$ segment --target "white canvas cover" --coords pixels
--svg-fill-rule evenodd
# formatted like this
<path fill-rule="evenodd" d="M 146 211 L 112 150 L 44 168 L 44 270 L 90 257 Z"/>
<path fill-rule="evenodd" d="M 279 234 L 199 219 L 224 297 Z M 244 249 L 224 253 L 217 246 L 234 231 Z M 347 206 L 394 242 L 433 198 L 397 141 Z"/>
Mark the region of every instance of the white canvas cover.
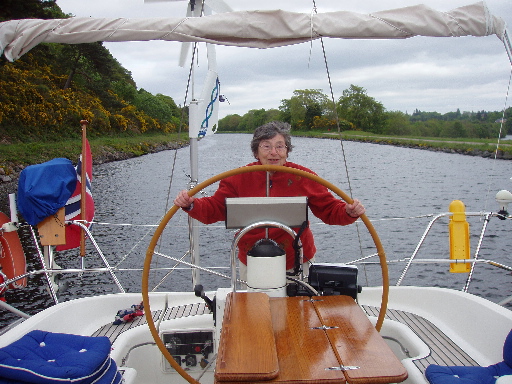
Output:
<path fill-rule="evenodd" d="M 0 23 L 0 49 L 8 60 L 14 61 L 38 44 L 44 42 L 76 44 L 100 41 L 133 41 L 164 40 L 186 42 L 205 42 L 215 44 L 261 48 L 275 47 L 305 42 L 322 37 L 370 39 L 386 39 L 406 38 L 417 36 L 449 37 L 456 36 L 483 36 L 495 34 L 504 42 L 508 51 L 510 46 L 504 21 L 498 17 L 491 15 L 483 1 L 444 12 L 434 10 L 424 5 L 419 5 L 367 14 L 342 11 L 314 14 L 289 12 L 281 10 L 261 11 L 244 11 L 215 14 L 210 16 L 186 18 L 117 19 L 101 18 L 80 18 L 41 20 L 35 19 L 13 20 Z"/>
<path fill-rule="evenodd" d="M 218 78 L 218 74 L 214 71 L 208 70 L 201 94 L 200 98 L 198 100 L 198 108 L 199 114 L 197 122 L 197 125 L 190 124 L 189 129 L 189 137 L 204 137 L 210 134 L 215 133 L 218 127 L 219 98 L 220 94 L 220 83 Z"/>

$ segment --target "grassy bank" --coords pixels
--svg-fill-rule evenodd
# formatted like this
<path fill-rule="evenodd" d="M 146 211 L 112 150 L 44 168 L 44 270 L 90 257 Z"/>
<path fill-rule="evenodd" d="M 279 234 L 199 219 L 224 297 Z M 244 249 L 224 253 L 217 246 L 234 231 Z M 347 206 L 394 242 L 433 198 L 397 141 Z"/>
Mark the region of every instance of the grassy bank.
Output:
<path fill-rule="evenodd" d="M 181 147 L 188 144 L 187 134 L 148 134 L 131 137 L 114 137 L 90 138 L 89 141 L 94 163 L 99 163 L 130 158 L 167 149 Z M 29 165 L 41 163 L 59 157 L 64 157 L 76 162 L 81 151 L 81 139 L 52 142 L 40 142 L 9 144 L 0 144 L 0 166 L 6 175 L 17 173 L 19 169 Z"/>
<path fill-rule="evenodd" d="M 495 153 L 498 145 L 498 152 L 497 157 L 501 159 L 512 160 L 512 141 L 508 140 L 500 140 L 499 145 L 497 139 L 479 139 L 457 138 L 417 137 L 401 137 L 378 135 L 370 133 L 358 131 L 345 131 L 341 133 L 342 140 L 353 141 L 368 142 L 378 144 L 399 146 L 445 152 L 484 157 L 492 157 Z M 301 132 L 300 136 L 320 138 L 340 138 L 339 133 L 325 132 Z"/>
<path fill-rule="evenodd" d="M 110 161 L 121 160 L 167 149 L 179 148 L 188 144 L 187 134 L 149 134 L 132 137 L 113 137 L 93 138 L 89 139 L 94 162 L 101 163 Z M 459 139 L 411 137 L 397 137 L 377 135 L 359 131 L 345 131 L 341 134 L 342 140 L 367 142 L 416 148 L 460 153 L 469 155 L 489 157 L 494 155 L 498 140 L 484 139 Z M 41 163 L 57 157 L 64 157 L 76 162 L 81 150 L 81 141 L 77 139 L 57 142 L 41 142 L 10 144 L 0 144 L 0 167 L 5 175 L 16 175 L 24 166 Z M 339 134 L 330 132 L 297 132 L 293 135 L 309 137 L 335 139 L 339 139 Z M 512 143 L 508 140 L 501 140 L 499 147 L 499 157 L 505 159 L 512 159 Z"/>

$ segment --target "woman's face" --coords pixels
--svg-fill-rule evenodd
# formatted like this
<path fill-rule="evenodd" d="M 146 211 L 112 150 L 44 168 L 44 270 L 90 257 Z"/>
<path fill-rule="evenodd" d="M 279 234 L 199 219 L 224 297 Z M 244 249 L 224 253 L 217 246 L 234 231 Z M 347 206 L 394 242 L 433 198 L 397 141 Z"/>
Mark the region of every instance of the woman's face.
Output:
<path fill-rule="evenodd" d="M 281 166 L 285 164 L 287 159 L 288 149 L 286 146 L 284 137 L 280 134 L 278 134 L 270 139 L 266 140 L 262 140 L 259 145 L 258 150 L 256 157 L 263 165 L 279 165 Z"/>

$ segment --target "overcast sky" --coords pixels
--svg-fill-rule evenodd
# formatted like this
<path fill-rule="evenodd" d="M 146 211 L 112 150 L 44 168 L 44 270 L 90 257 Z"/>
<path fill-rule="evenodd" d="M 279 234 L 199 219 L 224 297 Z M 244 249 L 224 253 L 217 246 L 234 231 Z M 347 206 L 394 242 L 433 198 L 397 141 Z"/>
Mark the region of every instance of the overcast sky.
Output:
<path fill-rule="evenodd" d="M 505 104 L 511 68 L 502 42 L 495 36 L 484 37 L 444 38 L 428 38 L 416 37 L 404 40 L 358 40 L 324 39 L 327 62 L 336 100 L 352 84 L 365 88 L 370 96 L 382 103 L 387 110 L 398 110 L 411 113 L 416 109 L 444 113 L 452 111 L 502 110 Z M 296 89 L 319 89 L 330 96 L 330 93 L 320 40 L 311 43 L 265 50 L 217 46 L 217 61 L 222 94 L 230 101 L 221 105 L 219 117 L 236 113 L 242 115 L 251 109 L 278 108 L 281 100 L 290 98 Z M 104 43 L 116 59 L 132 74 L 137 86 L 154 94 L 159 93 L 171 96 L 177 104 L 184 104 L 188 74 L 188 64 L 185 69 L 178 66 L 180 42 L 134 42 L 130 43 Z M 56 0 L 64 12 L 79 16 L 106 17 L 180 17 L 186 14 L 187 1 L 145 2 L 141 0 Z M 437 10 L 445 11 L 474 2 L 470 0 L 367 0 L 359 2 L 343 0 L 316 0 L 317 12 L 342 10 L 366 13 L 423 3 Z M 281 9 L 300 12 L 312 12 L 312 0 L 226 0 L 234 10 Z M 512 0 L 488 0 L 487 4 L 492 14 L 501 16 L 512 29 Z M 195 95 L 199 95 L 204 75 L 206 51 L 203 43 L 199 52 L 199 68 L 195 77 Z"/>

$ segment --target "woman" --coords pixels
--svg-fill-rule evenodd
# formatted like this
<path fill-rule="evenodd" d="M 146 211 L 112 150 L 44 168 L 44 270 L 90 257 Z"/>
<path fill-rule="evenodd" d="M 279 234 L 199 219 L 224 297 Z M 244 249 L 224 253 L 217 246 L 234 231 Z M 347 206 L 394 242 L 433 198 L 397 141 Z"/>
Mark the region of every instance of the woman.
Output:
<path fill-rule="evenodd" d="M 347 225 L 356 221 L 365 211 L 364 207 L 356 198 L 351 205 L 334 197 L 327 188 L 309 179 L 283 172 L 271 172 L 269 179 L 269 196 L 281 197 L 300 196 L 308 196 L 308 205 L 314 215 L 321 219 L 324 223 L 334 225 Z M 190 197 L 186 190 L 181 191 L 175 199 L 174 204 L 184 209 L 189 215 L 205 224 L 209 224 L 225 220 L 226 216 L 225 199 L 229 197 L 252 197 L 267 196 L 267 176 L 265 171 L 260 171 L 241 174 L 229 177 L 221 181 L 217 190 L 213 196 L 198 198 Z M 256 161 L 247 165 L 279 165 L 298 169 L 314 174 L 314 172 L 300 165 L 287 161 L 288 155 L 292 150 L 290 124 L 275 121 L 262 125 L 255 130 L 251 144 L 251 148 Z M 240 266 L 240 278 L 246 281 L 246 273 L 247 253 L 257 241 L 265 237 L 265 229 L 259 228 L 249 232 L 238 242 Z M 292 244 L 293 240 L 290 235 L 276 228 L 270 228 L 268 237 L 274 240 L 286 251 L 287 259 L 286 268 L 291 271 L 294 267 L 295 255 Z M 316 249 L 312 233 L 308 226 L 302 233 L 300 238 L 303 246 L 303 273 L 307 276 L 308 266 L 315 255 Z"/>

